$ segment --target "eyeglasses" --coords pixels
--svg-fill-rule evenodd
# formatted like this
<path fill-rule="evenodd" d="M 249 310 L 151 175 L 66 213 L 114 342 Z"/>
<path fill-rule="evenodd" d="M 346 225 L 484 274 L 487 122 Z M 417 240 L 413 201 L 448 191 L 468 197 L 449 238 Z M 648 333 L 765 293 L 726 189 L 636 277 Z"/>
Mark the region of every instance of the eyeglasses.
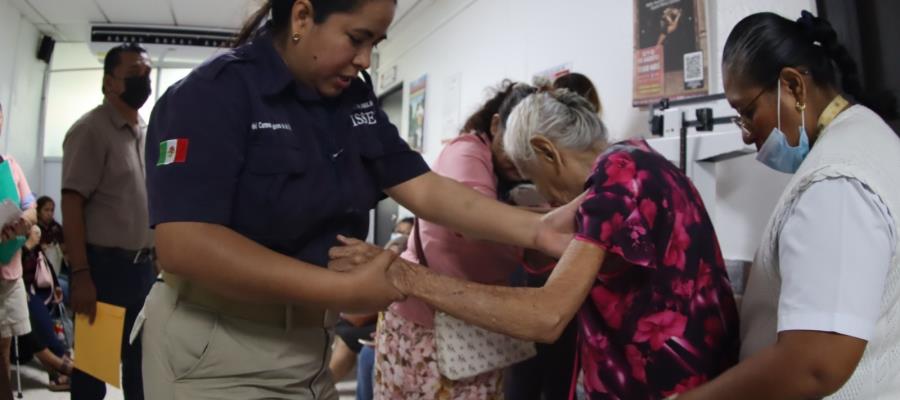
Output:
<path fill-rule="evenodd" d="M 740 113 L 740 115 L 731 119 L 733 123 L 739 127 L 745 134 L 749 134 L 750 132 L 749 128 L 752 121 Z M 745 110 L 753 106 L 763 93 L 764 93 L 769 89 L 762 89 L 748 104 L 743 107 L 744 111 Z"/>

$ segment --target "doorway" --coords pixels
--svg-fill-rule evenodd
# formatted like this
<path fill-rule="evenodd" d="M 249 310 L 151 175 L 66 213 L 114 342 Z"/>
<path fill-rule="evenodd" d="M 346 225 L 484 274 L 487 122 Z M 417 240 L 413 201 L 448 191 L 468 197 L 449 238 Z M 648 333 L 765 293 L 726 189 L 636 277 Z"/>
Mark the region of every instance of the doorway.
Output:
<path fill-rule="evenodd" d="M 391 198 L 387 198 L 378 203 L 374 211 L 374 243 L 383 248 L 389 241 L 395 225 L 399 217 L 399 204 Z M 400 129 L 400 122 L 402 121 L 403 105 L 403 96 L 402 85 L 399 85 L 389 90 L 379 97 L 380 106 L 387 115 L 390 121 Z"/>

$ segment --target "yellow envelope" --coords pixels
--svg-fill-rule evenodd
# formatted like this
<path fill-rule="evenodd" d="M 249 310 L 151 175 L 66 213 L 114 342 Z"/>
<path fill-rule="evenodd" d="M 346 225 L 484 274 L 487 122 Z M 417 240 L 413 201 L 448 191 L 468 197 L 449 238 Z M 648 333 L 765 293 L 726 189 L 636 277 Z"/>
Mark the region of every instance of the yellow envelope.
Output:
<path fill-rule="evenodd" d="M 124 308 L 100 302 L 97 302 L 96 317 L 94 323 L 90 324 L 87 316 L 82 314 L 75 314 L 75 335 L 74 364 L 77 369 L 118 388 L 120 384 L 120 371 L 121 347 L 123 335 L 125 312 Z"/>

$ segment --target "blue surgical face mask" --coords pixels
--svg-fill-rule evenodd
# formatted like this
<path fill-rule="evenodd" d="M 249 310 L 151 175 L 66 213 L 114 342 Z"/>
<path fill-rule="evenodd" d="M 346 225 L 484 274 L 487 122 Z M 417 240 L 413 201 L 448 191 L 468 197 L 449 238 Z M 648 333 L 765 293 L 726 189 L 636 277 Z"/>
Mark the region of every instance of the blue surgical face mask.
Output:
<path fill-rule="evenodd" d="M 800 136 L 798 146 L 794 147 L 790 146 L 785 135 L 781 129 L 781 86 L 779 82 L 777 100 L 778 108 L 777 112 L 778 126 L 771 133 L 760 149 L 757 156 L 757 160 L 767 166 L 775 170 L 785 173 L 792 174 L 796 172 L 810 151 L 810 146 L 805 125 L 805 110 L 801 109 L 801 115 L 802 125 L 799 131 Z"/>
<path fill-rule="evenodd" d="M 398 232 L 395 232 L 391 233 L 389 241 L 393 241 L 402 237 L 406 235 L 403 234 Z"/>

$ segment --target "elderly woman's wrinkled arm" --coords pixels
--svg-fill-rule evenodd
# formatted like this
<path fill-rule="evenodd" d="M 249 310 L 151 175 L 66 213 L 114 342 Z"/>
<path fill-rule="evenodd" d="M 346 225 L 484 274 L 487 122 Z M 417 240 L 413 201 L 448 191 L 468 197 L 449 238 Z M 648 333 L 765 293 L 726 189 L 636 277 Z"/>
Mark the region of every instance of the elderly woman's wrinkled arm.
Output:
<path fill-rule="evenodd" d="M 438 309 L 472 324 L 517 338 L 549 343 L 557 339 L 586 298 L 605 257 L 605 251 L 595 245 L 576 240 L 572 241 L 543 288 L 519 288 L 496 286 L 474 283 L 436 274 L 426 268 L 399 258 L 395 260 L 388 271 L 392 282 L 405 295 L 417 297 Z M 348 246 L 332 248 L 331 255 L 336 265 L 370 263 L 374 254 L 384 251 L 358 240 L 342 239 Z"/>

